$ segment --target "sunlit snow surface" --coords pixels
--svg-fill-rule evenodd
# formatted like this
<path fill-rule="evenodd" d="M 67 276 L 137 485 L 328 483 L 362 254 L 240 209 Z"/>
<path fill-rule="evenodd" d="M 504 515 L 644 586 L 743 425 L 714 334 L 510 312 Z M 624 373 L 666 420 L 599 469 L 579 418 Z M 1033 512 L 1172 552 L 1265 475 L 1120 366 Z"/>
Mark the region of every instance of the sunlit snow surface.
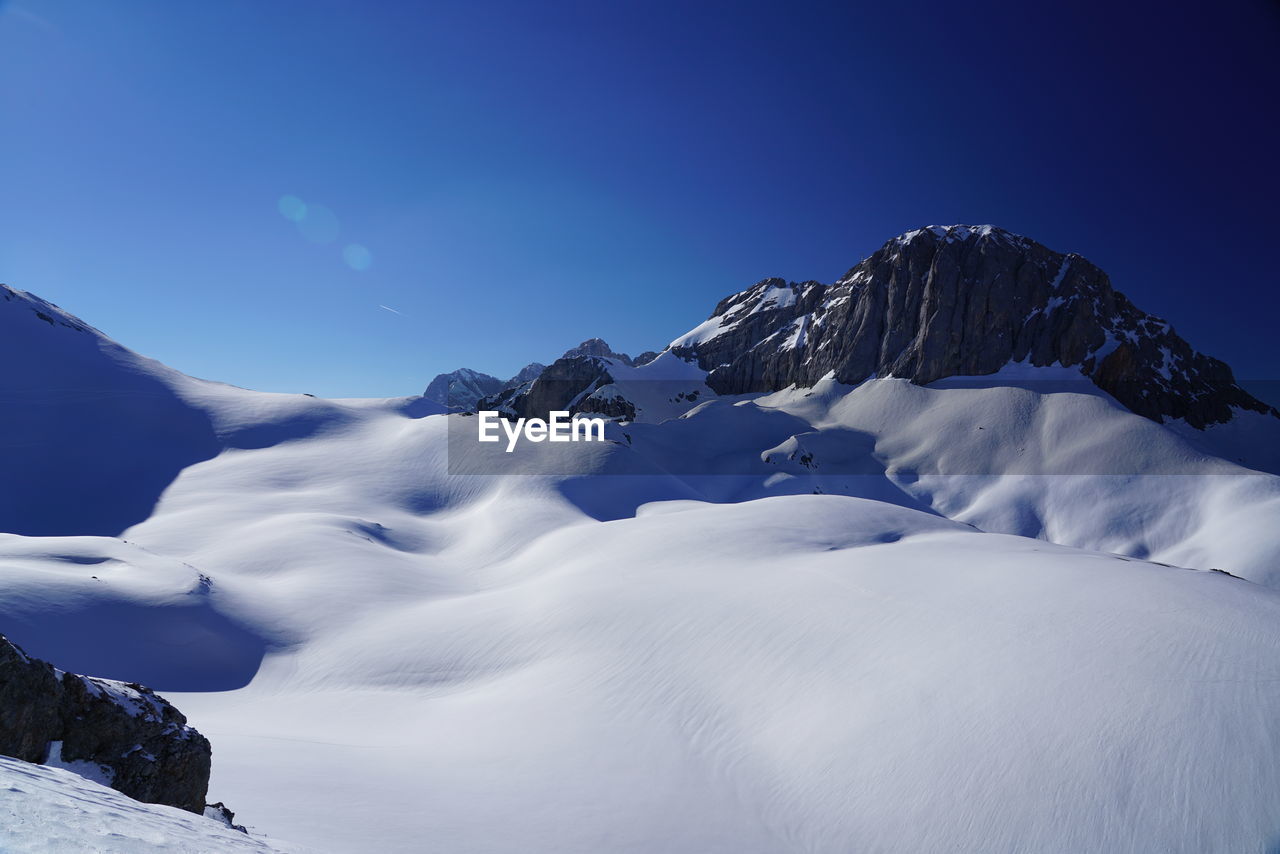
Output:
<path fill-rule="evenodd" d="M 39 854 L 175 854 L 290 854 L 305 854 L 309 849 L 231 830 L 213 820 L 170 807 L 140 803 L 106 787 L 63 769 L 31 764 L 0 755 L 0 851 Z"/>
<path fill-rule="evenodd" d="M 211 800 L 225 801 L 254 832 L 334 852 L 1215 852 L 1265 852 L 1280 843 L 1280 703 L 1280 479 L 1212 456 L 1213 440 L 1134 417 L 1102 394 L 1039 393 L 1011 375 L 988 387 L 922 388 L 890 379 L 749 398 L 643 399 L 641 417 L 602 445 L 534 445 L 508 459 L 488 446 L 451 460 L 447 425 L 467 422 L 414 400 L 336 401 L 257 393 L 196 381 L 114 350 L 130 389 L 141 375 L 208 426 L 221 450 L 189 461 L 160 492 L 127 504 L 152 510 L 117 536 L 0 536 L 0 616 L 17 641 L 68 670 L 148 683 L 172 700 L 215 745 Z M 0 851 L 58 851 L 103 838 L 102 850 L 252 850 L 253 841 L 199 817 L 137 804 L 63 771 L 0 763 Z M 48 444 L 75 448 L 92 426 L 90 420 L 45 427 Z M 674 381 L 697 386 L 697 372 L 668 358 L 654 363 Z M 526 474 L 460 475 L 497 462 Z M 616 376 L 620 388 L 647 381 L 639 368 Z M 26 435 L 38 435 L 37 410 L 26 409 Z M 91 528 L 115 517 L 82 511 Z M 40 334 L 89 334 L 42 324 Z"/>

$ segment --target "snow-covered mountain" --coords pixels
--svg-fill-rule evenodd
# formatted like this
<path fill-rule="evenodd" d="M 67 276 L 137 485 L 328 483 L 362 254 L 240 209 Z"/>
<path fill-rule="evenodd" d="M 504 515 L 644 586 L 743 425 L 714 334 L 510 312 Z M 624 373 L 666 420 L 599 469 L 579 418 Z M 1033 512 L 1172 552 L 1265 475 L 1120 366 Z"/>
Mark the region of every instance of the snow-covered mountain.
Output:
<path fill-rule="evenodd" d="M 951 228 L 904 234 L 835 285 L 761 285 L 723 301 L 712 318 L 653 358 L 624 359 L 610 349 L 567 354 L 496 402 L 531 413 L 553 402 L 612 416 L 605 443 L 523 445 L 513 453 L 472 441 L 475 418 L 423 398 L 357 401 L 263 394 L 188 378 L 141 357 L 20 291 L 0 305 L 0 345 L 35 352 L 21 381 L 0 379 L 0 404 L 39 399 L 16 416 L 24 442 L 0 449 L 0 463 L 43 496 L 39 515 L 6 490 L 0 549 L 0 625 L 30 652 L 75 672 L 145 683 L 169 696 L 214 746 L 210 798 L 232 803 L 250 828 L 334 852 L 447 850 L 487 852 L 1264 851 L 1280 842 L 1280 683 L 1270 677 L 1280 642 L 1280 482 L 1269 454 L 1280 418 L 1233 391 L 1228 374 L 1122 299 L 1085 261 L 994 230 Z M 59 772 L 18 797 L 0 785 L 0 813 L 48 816 L 66 781 Z M 1165 390 L 1146 410 L 1100 368 L 1123 349 L 1129 377 Z M 98 408 L 139 426 L 105 441 L 88 428 Z M 77 482 L 63 455 L 81 454 L 94 488 L 58 504 Z M 152 479 L 120 477 L 113 453 Z"/>
<path fill-rule="evenodd" d="M 1133 411 L 1156 420 L 1180 419 L 1197 428 L 1231 420 L 1236 410 L 1278 414 L 1238 387 L 1228 365 L 1194 351 L 1164 320 L 1141 311 L 1111 286 L 1107 275 L 1080 255 L 1057 253 L 1033 241 L 990 226 L 934 226 L 895 237 L 833 285 L 766 280 L 721 302 L 708 321 L 673 343 L 672 348 L 709 370 L 708 384 L 722 393 L 773 391 L 793 385 L 810 386 L 826 375 L 851 385 L 873 376 L 897 376 L 924 385 L 946 377 L 993 374 L 1011 363 L 1071 367 Z"/>
<path fill-rule="evenodd" d="M 546 389 L 552 385 L 558 387 L 564 383 L 560 377 L 566 366 L 582 365 L 595 372 L 602 360 L 630 366 L 647 362 L 658 355 L 651 351 L 642 354 L 638 362 L 626 354 L 613 351 L 605 341 L 599 338 L 591 338 L 568 350 L 551 367 L 534 362 L 527 365 L 507 382 L 466 368 L 435 376 L 424 395 L 426 399 L 439 403 L 454 411 L 473 412 L 478 409 L 504 409 L 514 414 L 515 410 L 505 405 L 505 401 L 521 401 L 517 405 L 522 411 L 529 405 L 524 403 L 536 380 L 540 381 L 539 392 L 535 393 L 533 407 L 547 398 Z M 622 415 L 627 413 L 620 411 L 612 414 Z"/>
<path fill-rule="evenodd" d="M 768 393 L 791 387 L 810 388 L 828 378 L 852 387 L 869 378 L 900 377 L 925 386 L 947 378 L 993 377 L 1050 390 L 1104 391 L 1131 411 L 1162 423 L 1167 421 L 1197 429 L 1236 422 L 1230 432 L 1258 439 L 1280 420 L 1280 413 L 1239 387 L 1228 365 L 1196 351 L 1163 320 L 1139 309 L 1111 286 L 1108 276 L 1082 256 L 1055 252 L 1030 239 L 993 227 L 956 226 L 921 228 L 894 238 L 832 285 L 770 278 L 722 300 L 707 320 L 673 341 L 666 351 L 703 369 L 708 388 L 722 395 Z M 542 374 L 542 393 L 526 399 L 534 383 L 509 384 L 475 403 L 520 415 L 570 403 L 576 408 L 631 418 L 634 410 L 615 394 L 609 366 L 631 368 L 652 362 L 656 354 L 634 361 L 594 339 L 570 351 Z M 1274 468 L 1275 455 L 1263 457 L 1254 452 L 1249 462 Z M 610 387 L 611 405 L 597 408 L 604 387 Z"/>
<path fill-rule="evenodd" d="M 1240 410 L 1276 415 L 1275 411 L 1238 387 L 1228 365 L 1197 352 L 1162 319 L 1141 311 L 1111 286 L 1107 275 L 1080 255 L 1057 253 L 1027 238 L 989 226 L 931 226 L 894 238 L 832 285 L 769 279 L 722 300 L 708 320 L 670 344 L 672 351 L 708 370 L 708 385 L 723 394 L 776 391 L 791 386 L 809 387 L 828 376 L 852 386 L 869 377 L 896 376 L 924 385 L 947 377 L 991 375 L 1011 364 L 1072 367 L 1131 410 L 1154 419 L 1182 419 L 1195 428 L 1228 421 Z"/>
<path fill-rule="evenodd" d="M 615 352 L 602 338 L 591 338 L 565 352 L 561 358 L 572 358 L 580 356 L 602 357 L 618 361 L 628 366 L 639 366 L 647 363 L 658 355 L 655 351 L 646 351 L 633 358 L 624 353 Z"/>
<path fill-rule="evenodd" d="M 467 368 L 461 368 L 452 372 L 436 375 L 428 385 L 423 394 L 425 399 L 447 406 L 453 405 L 462 408 L 474 406 L 475 402 L 506 387 L 507 383 L 493 376 Z M 537 375 L 545 366 L 533 363 L 520 372 Z"/>
<path fill-rule="evenodd" d="M 501 408 L 501 401 L 522 398 L 527 393 L 533 382 L 541 377 L 546 381 L 552 380 L 559 371 L 548 372 L 549 366 L 532 361 L 510 379 L 504 381 L 490 375 L 464 368 L 445 374 L 439 374 L 431 382 L 424 393 L 424 398 L 458 411 L 473 411 L 479 408 Z M 602 359 L 631 367 L 644 365 L 660 355 L 654 351 L 647 351 L 634 358 L 624 353 L 615 352 L 602 338 L 591 338 L 566 351 L 555 364 L 594 364 L 583 359 Z"/>

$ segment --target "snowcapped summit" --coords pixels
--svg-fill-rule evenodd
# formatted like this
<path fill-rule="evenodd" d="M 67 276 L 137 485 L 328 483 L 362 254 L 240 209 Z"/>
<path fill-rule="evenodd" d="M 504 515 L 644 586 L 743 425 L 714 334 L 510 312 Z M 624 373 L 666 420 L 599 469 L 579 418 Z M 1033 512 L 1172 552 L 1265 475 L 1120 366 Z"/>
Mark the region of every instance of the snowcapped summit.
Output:
<path fill-rule="evenodd" d="M 507 381 L 509 385 L 518 385 L 529 381 L 535 378 L 545 370 L 547 366 L 538 362 L 531 362 L 521 369 L 517 374 Z"/>
<path fill-rule="evenodd" d="M 602 339 L 597 337 L 589 339 L 566 351 L 561 358 L 573 358 L 582 356 L 609 359 L 630 367 L 641 366 L 650 362 L 659 354 L 655 351 L 645 351 L 634 357 L 624 353 L 615 351 Z"/>
<path fill-rule="evenodd" d="M 1227 364 L 1197 352 L 1162 319 L 1141 311 L 1112 286 L 1106 274 L 1080 255 L 1058 253 L 1030 239 L 992 226 L 952 225 L 917 229 L 890 240 L 832 285 L 768 279 L 721 301 L 708 320 L 671 343 L 670 350 L 709 371 L 708 385 L 721 394 L 773 391 L 794 385 L 808 388 L 830 373 L 841 383 L 856 384 L 871 376 L 904 378 L 923 385 L 948 377 L 996 374 L 1010 364 L 1071 367 L 1136 413 L 1155 420 L 1182 419 L 1196 428 L 1231 420 L 1237 410 L 1275 412 L 1239 388 Z"/>
<path fill-rule="evenodd" d="M 627 354 L 615 352 L 602 338 L 594 337 L 582 342 L 575 347 L 568 350 L 563 354 L 562 358 L 571 358 L 577 356 L 591 356 L 615 359 L 631 365 L 631 357 Z"/>
<path fill-rule="evenodd" d="M 505 381 L 485 373 L 465 368 L 438 375 L 429 383 L 423 394 L 424 398 L 443 406 L 472 410 L 480 399 L 508 388 L 519 386 L 534 379 L 547 368 L 539 362 L 531 362 L 520 370 L 516 375 Z"/>
<path fill-rule="evenodd" d="M 461 368 L 451 372 L 439 374 L 429 383 L 423 394 L 425 398 L 445 406 L 469 406 L 476 400 L 505 388 L 503 381 L 494 376 L 467 368 Z"/>
<path fill-rule="evenodd" d="M 949 243 L 968 240 L 972 238 L 997 240 L 1017 246 L 1027 246 L 1033 243 L 1030 239 L 990 224 L 976 225 L 954 224 L 956 225 L 932 225 L 906 232 L 894 239 L 894 242 L 907 243 L 926 234 Z"/>
<path fill-rule="evenodd" d="M 614 351 L 602 338 L 591 338 L 565 352 L 561 358 L 573 358 L 583 356 L 613 360 L 629 367 L 637 367 L 649 363 L 659 355 L 656 351 L 645 351 L 634 357 L 625 353 Z"/>
<path fill-rule="evenodd" d="M 561 385 L 566 382 L 575 389 L 580 379 L 583 387 L 607 375 L 608 365 L 621 365 L 629 368 L 646 364 L 656 358 L 659 353 L 647 351 L 634 358 L 624 353 L 616 352 L 602 338 L 592 337 L 567 350 L 551 367 L 534 361 L 504 382 L 493 376 L 465 368 L 446 374 L 437 375 L 428 386 L 423 397 L 445 406 L 466 411 L 495 407 L 514 412 L 508 404 L 524 398 L 536 380 L 544 378 L 543 389 L 549 384 Z M 568 392 L 558 392 L 553 398 L 561 397 Z M 568 394 L 568 399 L 577 396 L 574 392 Z"/>

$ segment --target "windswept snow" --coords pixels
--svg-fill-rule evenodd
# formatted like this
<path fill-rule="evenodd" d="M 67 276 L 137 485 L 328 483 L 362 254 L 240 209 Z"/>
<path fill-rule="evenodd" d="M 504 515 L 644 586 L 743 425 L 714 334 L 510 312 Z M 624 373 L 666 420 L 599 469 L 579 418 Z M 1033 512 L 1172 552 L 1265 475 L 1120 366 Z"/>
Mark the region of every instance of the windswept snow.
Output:
<path fill-rule="evenodd" d="M 450 851 L 883 851 L 1254 850 L 1280 832 L 1280 810 L 1270 797 L 1280 773 L 1280 693 L 1271 690 L 1278 594 L 1210 567 L 1268 580 L 1277 545 L 1263 521 L 1274 516 L 1278 481 L 1208 457 L 1162 426 L 1124 412 L 1102 394 L 1047 393 L 1011 386 L 928 388 L 879 379 L 853 389 L 832 383 L 755 398 L 685 401 L 683 419 L 610 428 L 616 443 L 571 450 L 585 467 L 573 474 L 558 460 L 541 475 L 448 475 L 447 417 L 411 418 L 392 405 L 350 409 L 334 427 L 270 447 L 231 450 L 182 472 L 150 518 L 124 537 L 212 579 L 212 606 L 261 643 L 261 667 L 240 691 L 169 694 L 216 746 L 212 794 L 272 833 L 334 851 L 417 851 L 425 834 Z M 1166 467 L 1209 474 L 1107 475 L 1108 465 Z M 532 470 L 566 449 L 542 445 L 511 454 Z M 154 597 L 139 627 L 173 608 Z M 1168 567 L 1107 553 L 1122 551 L 1193 568 Z M 1036 475 L 1055 466 L 1093 474 Z"/>
<path fill-rule="evenodd" d="M 47 767 L 63 769 L 87 780 L 109 787 L 114 778 L 114 771 L 107 766 L 84 760 L 77 760 L 67 761 L 62 758 L 63 741 L 51 741 L 48 747 L 48 753 L 44 763 Z"/>
<path fill-rule="evenodd" d="M 96 854 L 263 854 L 305 854 L 309 849 L 236 832 L 213 820 L 167 806 L 139 803 L 82 775 L 54 766 L 38 766 L 0 755 L 0 850 L 8 854 L 67 854 L 71 852 L 92 852 Z"/>
<path fill-rule="evenodd" d="M 1280 830 L 1280 807 L 1271 796 L 1280 782 L 1280 682 L 1279 595 L 1237 579 L 988 534 L 920 512 L 839 496 L 791 496 L 730 505 L 650 505 L 630 520 L 563 526 L 502 561 L 473 592 L 356 609 L 349 622 L 270 660 L 253 686 L 241 692 L 177 697 L 218 745 L 214 789 L 272 817 L 277 833 L 344 851 L 413 850 L 424 833 L 448 850 L 675 852 L 877 851 L 1257 851 Z"/>

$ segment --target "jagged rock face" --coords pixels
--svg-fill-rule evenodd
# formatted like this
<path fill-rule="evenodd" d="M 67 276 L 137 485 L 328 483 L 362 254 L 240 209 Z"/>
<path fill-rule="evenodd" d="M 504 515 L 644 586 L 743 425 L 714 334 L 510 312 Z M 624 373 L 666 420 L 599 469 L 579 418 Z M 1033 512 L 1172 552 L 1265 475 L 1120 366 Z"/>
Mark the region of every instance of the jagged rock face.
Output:
<path fill-rule="evenodd" d="M 647 350 L 632 358 L 632 364 L 637 367 L 645 365 L 652 361 L 661 355 L 659 351 Z"/>
<path fill-rule="evenodd" d="M 636 361 L 626 354 L 613 351 L 603 339 L 591 338 L 572 348 L 550 366 L 531 363 L 498 391 L 489 394 L 477 400 L 473 409 L 498 411 L 511 418 L 530 417 L 546 418 L 551 411 L 564 411 L 595 414 L 626 419 L 635 418 L 635 406 L 631 402 L 609 392 L 607 388 L 615 382 L 609 371 L 610 360 L 628 366 L 646 363 L 657 357 L 657 353 L 649 351 Z"/>
<path fill-rule="evenodd" d="M 235 823 L 235 813 L 231 810 L 222 802 L 218 802 L 205 806 L 203 813 L 206 818 L 210 818 L 231 829 L 247 834 L 247 830 L 244 826 Z"/>
<path fill-rule="evenodd" d="M 536 379 L 523 385 L 506 389 L 495 395 L 483 399 L 476 405 L 479 410 L 494 410 L 512 418 L 530 417 L 547 418 L 550 411 L 563 411 L 600 414 L 612 417 L 635 418 L 634 405 L 624 399 L 600 392 L 614 383 L 606 359 L 578 355 L 561 358 L 543 370 Z"/>
<path fill-rule="evenodd" d="M 20 648 L 0 635 L 0 753 L 38 764 L 55 759 L 63 764 L 88 763 L 98 766 L 113 788 L 140 801 L 169 805 L 200 814 L 204 809 L 212 754 L 208 739 L 186 724 L 186 718 L 165 700 L 144 686 L 64 673 L 46 662 L 27 656 Z"/>
<path fill-rule="evenodd" d="M 603 339 L 597 338 L 591 338 L 565 352 L 562 358 L 570 358 L 578 356 L 588 356 L 614 359 L 628 366 L 633 365 L 633 361 L 629 355 L 613 351 Z"/>
<path fill-rule="evenodd" d="M 548 366 L 537 362 L 531 362 L 520 370 L 516 375 L 507 381 L 504 387 L 510 387 L 523 384 L 537 378 Z"/>
<path fill-rule="evenodd" d="M 575 412 L 590 412 L 622 417 L 629 413 L 634 417 L 634 406 L 603 395 L 577 399 L 585 389 L 588 393 L 613 381 L 600 379 L 608 376 L 606 360 L 612 360 L 628 366 L 645 364 L 658 356 L 657 352 L 647 351 L 634 360 L 629 355 L 613 351 L 604 339 L 592 338 L 569 350 L 550 367 L 533 361 L 505 382 L 492 376 L 468 369 L 437 375 L 428 386 L 422 397 L 451 408 L 464 411 L 498 410 L 517 417 L 544 417 L 551 410 L 569 410 Z M 528 398 L 535 381 L 539 381 L 533 399 Z"/>
<path fill-rule="evenodd" d="M 671 350 L 709 370 L 708 385 L 723 395 L 773 391 L 792 385 L 811 386 L 830 372 L 841 383 L 855 384 L 873 376 L 896 376 L 923 385 L 946 377 L 992 374 L 1011 362 L 1074 367 L 1133 411 L 1153 419 L 1182 418 L 1195 427 L 1231 420 L 1234 408 L 1275 413 L 1237 386 L 1228 365 L 1196 352 L 1162 320 L 1141 311 L 1111 286 L 1107 274 L 1079 255 L 1057 253 L 1032 240 L 990 227 L 950 226 L 915 230 L 890 241 L 832 285 L 769 279 L 722 301 L 707 322 L 671 344 Z"/>

